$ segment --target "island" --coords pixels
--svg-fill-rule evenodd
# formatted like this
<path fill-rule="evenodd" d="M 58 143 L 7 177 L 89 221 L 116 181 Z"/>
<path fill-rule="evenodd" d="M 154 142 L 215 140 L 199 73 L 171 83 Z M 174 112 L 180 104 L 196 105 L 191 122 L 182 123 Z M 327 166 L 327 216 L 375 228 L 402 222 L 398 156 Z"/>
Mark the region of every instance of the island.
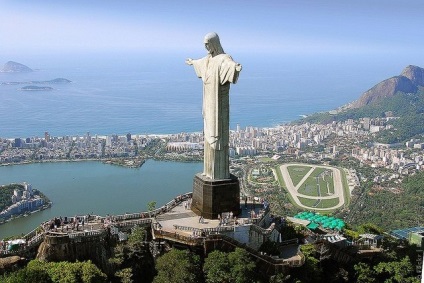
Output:
<path fill-rule="evenodd" d="M 51 87 L 45 86 L 39 87 L 41 86 L 26 86 L 24 87 L 23 87 L 19 90 L 30 91 L 50 91 L 54 89 Z"/>
<path fill-rule="evenodd" d="M 27 72 L 32 72 L 33 70 L 27 66 L 13 61 L 8 61 L 0 71 L 1 72 L 14 72 L 18 73 Z"/>
<path fill-rule="evenodd" d="M 10 85 L 29 84 L 64 84 L 73 82 L 69 80 L 64 78 L 58 78 L 54 79 L 45 81 L 30 81 L 12 82 L 4 82 L 0 83 L 0 85 Z"/>
<path fill-rule="evenodd" d="M 49 81 L 33 82 L 34 83 L 45 83 L 58 84 L 67 83 L 71 83 L 71 81 L 67 79 L 63 78 L 57 78 Z"/>

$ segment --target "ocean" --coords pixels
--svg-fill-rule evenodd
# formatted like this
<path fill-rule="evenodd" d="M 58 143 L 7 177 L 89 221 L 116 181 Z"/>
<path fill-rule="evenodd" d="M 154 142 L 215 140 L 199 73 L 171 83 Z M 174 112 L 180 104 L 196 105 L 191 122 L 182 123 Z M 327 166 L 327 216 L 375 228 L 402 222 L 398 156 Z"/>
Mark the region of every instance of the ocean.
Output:
<path fill-rule="evenodd" d="M 98 55 L 65 55 L 57 57 L 37 56 L 16 59 L 10 58 L 4 60 L 15 60 L 37 70 L 31 73 L 0 73 L 0 82 L 19 82 L 65 78 L 73 82 L 68 84 L 49 85 L 55 89 L 51 91 L 23 91 L 19 89 L 25 85 L 0 85 L 0 137 L 10 138 L 21 137 L 43 136 L 46 131 L 52 136 L 96 134 L 102 135 L 119 134 L 141 134 L 148 133 L 157 134 L 201 131 L 203 126 L 201 113 L 202 101 L 202 82 L 196 76 L 192 67 L 184 64 L 186 54 L 173 54 L 160 55 L 132 54 L 124 55 L 114 54 Z M 361 64 L 361 60 L 350 58 L 299 56 L 251 56 L 245 53 L 232 55 L 234 59 L 244 66 L 237 84 L 231 86 L 230 95 L 230 128 L 235 129 L 237 123 L 242 127 L 251 126 L 270 127 L 298 119 L 302 115 L 331 110 L 356 99 L 364 92 L 383 79 L 399 74 L 407 64 L 400 61 L 382 64 L 383 58 L 373 58 L 375 64 Z"/>

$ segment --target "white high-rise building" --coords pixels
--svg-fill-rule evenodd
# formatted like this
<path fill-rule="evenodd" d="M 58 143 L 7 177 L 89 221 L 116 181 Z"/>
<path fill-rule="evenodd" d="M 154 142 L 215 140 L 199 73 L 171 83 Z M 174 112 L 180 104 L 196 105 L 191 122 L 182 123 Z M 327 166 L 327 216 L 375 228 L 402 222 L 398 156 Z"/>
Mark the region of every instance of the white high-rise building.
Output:
<path fill-rule="evenodd" d="M 31 196 L 33 195 L 32 185 L 25 182 L 23 183 L 25 191 L 28 191 Z"/>
<path fill-rule="evenodd" d="M 110 146 L 108 147 L 112 146 L 112 137 L 110 136 L 106 136 L 106 146 Z"/>

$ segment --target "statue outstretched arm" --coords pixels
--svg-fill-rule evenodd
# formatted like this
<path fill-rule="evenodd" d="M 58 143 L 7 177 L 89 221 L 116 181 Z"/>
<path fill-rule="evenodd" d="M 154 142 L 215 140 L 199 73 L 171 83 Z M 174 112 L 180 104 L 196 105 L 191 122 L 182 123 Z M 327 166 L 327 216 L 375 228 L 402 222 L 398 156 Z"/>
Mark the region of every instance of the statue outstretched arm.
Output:
<path fill-rule="evenodd" d="M 189 58 L 187 59 L 186 59 L 185 63 L 188 65 L 193 65 L 193 59 Z"/>

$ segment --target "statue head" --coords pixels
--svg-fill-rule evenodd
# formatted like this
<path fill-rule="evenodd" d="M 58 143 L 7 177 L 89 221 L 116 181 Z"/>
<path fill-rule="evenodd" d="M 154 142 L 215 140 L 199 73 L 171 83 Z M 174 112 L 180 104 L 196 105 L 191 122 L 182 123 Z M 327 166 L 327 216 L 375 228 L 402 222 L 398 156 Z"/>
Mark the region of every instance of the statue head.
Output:
<path fill-rule="evenodd" d="M 219 37 L 216 32 L 212 32 L 207 34 L 204 39 L 204 43 L 206 48 L 211 55 L 214 56 L 225 53 L 222 47 L 220 42 Z"/>

